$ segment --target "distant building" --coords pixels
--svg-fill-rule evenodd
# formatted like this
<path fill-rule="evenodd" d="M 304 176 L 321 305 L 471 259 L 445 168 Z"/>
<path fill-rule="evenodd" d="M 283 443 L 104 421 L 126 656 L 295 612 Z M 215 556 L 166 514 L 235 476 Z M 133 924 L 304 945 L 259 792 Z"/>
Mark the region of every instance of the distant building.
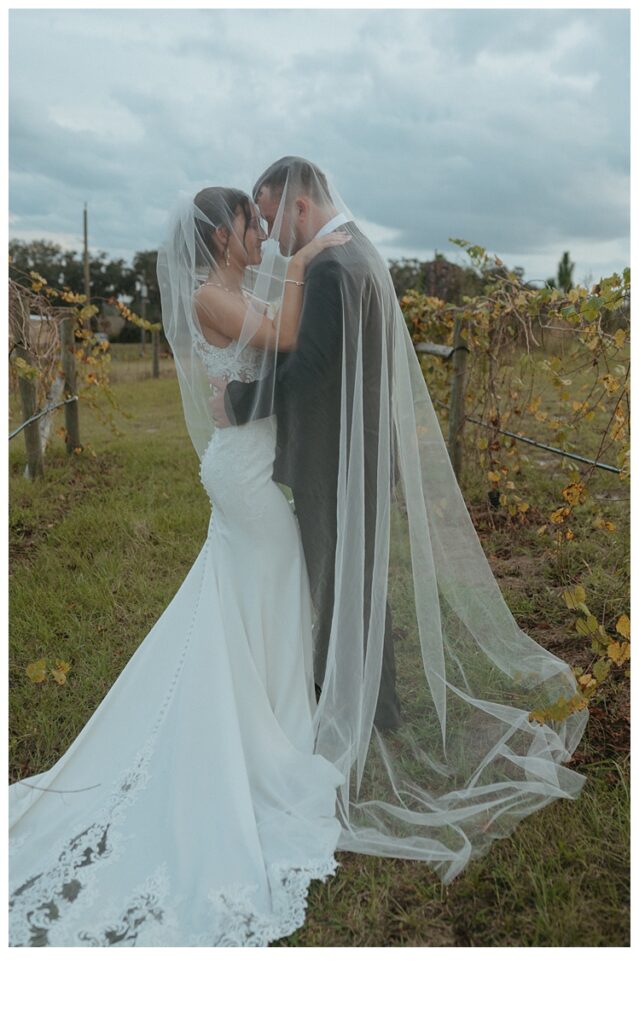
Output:
<path fill-rule="evenodd" d="M 52 342 L 59 342 L 59 330 L 57 322 L 52 319 L 45 318 L 31 313 L 29 327 L 30 347 L 36 348 L 48 348 Z"/>
<path fill-rule="evenodd" d="M 125 323 L 125 318 L 114 312 L 103 310 L 98 319 L 98 330 L 106 335 L 110 341 L 116 340 L 120 333 Z"/>

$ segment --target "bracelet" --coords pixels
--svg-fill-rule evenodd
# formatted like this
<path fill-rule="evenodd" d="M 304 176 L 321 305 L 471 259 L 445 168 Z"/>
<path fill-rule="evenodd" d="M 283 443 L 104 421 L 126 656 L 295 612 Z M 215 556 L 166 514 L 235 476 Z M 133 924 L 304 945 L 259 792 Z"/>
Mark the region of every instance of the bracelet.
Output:
<path fill-rule="evenodd" d="M 299 281 L 292 279 L 285 279 L 285 283 L 291 283 L 295 284 L 299 286 L 303 286 L 305 282 L 303 281 Z"/>

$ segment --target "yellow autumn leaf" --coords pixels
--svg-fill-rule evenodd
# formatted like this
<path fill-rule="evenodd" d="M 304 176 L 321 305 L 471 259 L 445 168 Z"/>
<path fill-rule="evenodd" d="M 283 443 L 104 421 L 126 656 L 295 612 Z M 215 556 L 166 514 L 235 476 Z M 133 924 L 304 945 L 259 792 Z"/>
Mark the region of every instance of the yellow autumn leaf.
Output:
<path fill-rule="evenodd" d="M 551 522 L 558 524 L 563 522 L 570 514 L 571 510 L 568 506 L 562 506 L 550 513 L 550 517 Z"/>
<path fill-rule="evenodd" d="M 601 379 L 601 381 L 604 385 L 608 394 L 611 395 L 617 392 L 621 386 L 620 382 L 609 374 L 605 374 Z"/>
<path fill-rule="evenodd" d="M 576 632 L 583 636 L 594 636 L 598 631 L 598 624 L 592 615 L 588 615 L 585 619 L 580 619 L 575 622 L 575 628 Z"/>
<path fill-rule="evenodd" d="M 626 341 L 627 337 L 627 333 L 622 329 L 618 329 L 615 333 L 614 338 L 615 344 L 618 349 L 622 348 Z"/>
<path fill-rule="evenodd" d="M 16 356 L 12 361 L 13 368 L 19 377 L 28 380 L 34 380 L 38 378 L 39 372 L 36 366 L 28 363 L 21 356 Z"/>
<path fill-rule="evenodd" d="M 598 682 L 601 683 L 609 675 L 611 663 L 607 658 L 602 658 L 597 661 L 593 667 L 593 673 Z"/>
<path fill-rule="evenodd" d="M 42 658 L 28 664 L 26 668 L 26 673 L 31 682 L 42 683 L 46 677 L 46 659 Z"/>
<path fill-rule="evenodd" d="M 586 693 L 594 688 L 598 685 L 596 679 L 589 673 L 584 673 L 578 677 L 578 682 L 583 691 Z"/>
<path fill-rule="evenodd" d="M 619 643 L 618 641 L 614 641 L 606 647 L 608 656 L 615 664 L 619 666 L 623 664 L 629 659 L 630 653 L 630 646 L 628 642 Z"/>
<path fill-rule="evenodd" d="M 620 635 L 626 639 L 630 640 L 630 621 L 627 615 L 623 614 L 617 621 L 615 629 Z"/>
<path fill-rule="evenodd" d="M 581 501 L 582 499 L 584 488 L 582 483 L 574 482 L 569 485 L 562 490 L 562 494 L 566 500 L 570 505 L 574 505 Z"/>
<path fill-rule="evenodd" d="M 552 705 L 546 708 L 533 710 L 529 715 L 529 720 L 543 723 L 550 720 L 559 722 L 564 720 L 571 714 L 586 707 L 588 702 L 585 696 L 580 693 L 576 693 L 568 699 L 562 697 Z"/>
<path fill-rule="evenodd" d="M 83 307 L 78 314 L 78 318 L 82 321 L 89 319 L 99 313 L 99 309 L 95 304 L 90 304 Z"/>
<path fill-rule="evenodd" d="M 562 597 L 569 608 L 575 609 L 581 604 L 585 603 L 586 592 L 583 586 L 578 585 L 573 588 L 562 592 Z"/>

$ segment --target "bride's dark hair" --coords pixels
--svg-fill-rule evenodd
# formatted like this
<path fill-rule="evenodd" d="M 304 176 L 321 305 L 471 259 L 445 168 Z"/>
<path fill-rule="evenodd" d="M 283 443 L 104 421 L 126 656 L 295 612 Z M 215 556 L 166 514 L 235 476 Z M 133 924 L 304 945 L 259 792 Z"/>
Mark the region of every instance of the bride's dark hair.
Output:
<path fill-rule="evenodd" d="M 243 211 L 245 217 L 244 240 L 252 215 L 251 205 L 249 196 L 241 190 L 231 188 L 210 186 L 205 188 L 198 192 L 193 201 L 195 206 L 203 213 L 209 223 L 195 217 L 195 224 L 197 235 L 202 242 L 207 252 L 215 259 L 219 259 L 220 254 L 216 251 L 213 230 L 218 227 L 225 227 L 231 232 L 233 227 L 232 222 L 239 209 Z"/>

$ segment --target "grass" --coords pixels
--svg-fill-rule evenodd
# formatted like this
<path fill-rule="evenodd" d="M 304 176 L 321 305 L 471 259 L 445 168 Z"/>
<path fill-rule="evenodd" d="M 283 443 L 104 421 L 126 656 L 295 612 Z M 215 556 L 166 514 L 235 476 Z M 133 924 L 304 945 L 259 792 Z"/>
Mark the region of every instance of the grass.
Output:
<path fill-rule="evenodd" d="M 198 461 L 186 433 L 177 382 L 164 360 L 160 381 L 150 378 L 150 363 L 114 346 L 112 379 L 118 402 L 133 418 L 117 420 L 125 435 L 117 438 L 88 408 L 80 409 L 81 436 L 97 453 L 69 457 L 55 434 L 46 455 L 46 478 L 34 485 L 23 477 L 24 445 L 20 435 L 10 445 L 10 780 L 51 767 L 75 737 L 181 584 L 205 538 L 211 506 L 198 478 Z M 619 680 L 609 683 L 592 708 L 588 730 L 572 762 L 588 779 L 577 802 L 559 801 L 522 821 L 511 837 L 499 840 L 446 888 L 424 863 L 338 852 L 338 873 L 324 883 L 312 883 L 305 926 L 277 946 L 621 946 L 629 944 L 628 789 L 628 685 Z M 583 522 L 578 538 L 557 560 L 533 521 L 529 527 L 488 529 L 480 479 L 470 472 L 463 485 L 481 540 L 515 618 L 535 639 L 570 662 L 585 667 L 589 655 L 559 594 L 571 581 L 584 583 L 592 612 L 608 626 L 627 609 L 628 509 L 622 485 L 602 473 L 595 493 L 606 495 L 608 517 L 617 523 L 615 534 L 588 530 L 588 505 L 576 510 Z M 526 484 L 541 509 L 554 508 L 567 474 L 556 459 L 526 466 Z M 66 685 L 37 685 L 27 679 L 25 666 L 40 657 L 72 663 Z M 18 409 L 11 399 L 12 426 L 19 422 Z"/>

